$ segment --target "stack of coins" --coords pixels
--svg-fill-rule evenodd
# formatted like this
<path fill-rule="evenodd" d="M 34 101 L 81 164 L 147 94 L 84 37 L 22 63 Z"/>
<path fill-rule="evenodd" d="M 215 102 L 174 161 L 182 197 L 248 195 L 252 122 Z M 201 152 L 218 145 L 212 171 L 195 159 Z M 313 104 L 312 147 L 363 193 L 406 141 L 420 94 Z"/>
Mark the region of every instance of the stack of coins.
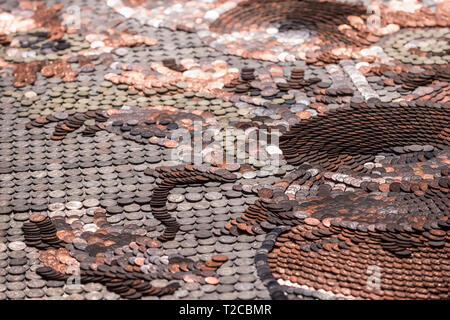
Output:
<path fill-rule="evenodd" d="M 215 271 L 223 265 L 228 259 L 229 258 L 225 255 L 219 254 L 220 255 L 215 255 L 211 257 L 212 258 L 206 261 L 205 262 L 204 266 L 200 267 L 201 270 L 208 270 Z"/>
<path fill-rule="evenodd" d="M 255 74 L 254 76 L 255 69 L 253 68 L 242 68 L 241 71 L 240 76 L 243 81 L 251 81 L 255 79 Z"/>
<path fill-rule="evenodd" d="M 172 58 L 168 58 L 163 60 L 163 65 L 168 68 L 178 72 L 183 72 L 187 70 L 184 66 L 181 65 L 176 63 L 176 60 Z"/>
<path fill-rule="evenodd" d="M 76 130 L 82 126 L 87 119 L 93 119 L 99 122 L 104 122 L 108 119 L 103 110 L 98 110 L 96 111 L 91 111 L 84 113 L 79 113 L 69 117 L 60 124 L 57 125 L 53 134 L 51 137 L 52 140 L 58 140 L 62 139 L 69 133 Z M 102 127 L 97 125 L 95 126 L 88 126 L 82 135 L 91 136 L 95 135 L 95 132 L 102 130 Z"/>
<path fill-rule="evenodd" d="M 418 87 L 430 84 L 434 80 L 439 80 L 435 73 L 431 70 L 425 70 L 422 72 L 414 72 L 416 73 L 408 72 L 410 73 L 403 72 L 398 75 L 398 77 L 394 77 L 394 83 L 402 83 L 402 88 L 409 90 L 413 90 Z"/>
<path fill-rule="evenodd" d="M 57 231 L 52 222 L 50 218 L 45 216 L 41 214 L 33 214 L 30 218 L 30 222 L 24 224 L 23 229 L 25 238 L 28 245 L 36 247 L 40 249 L 44 249 L 50 247 L 54 247 L 58 248 L 62 245 L 62 241 L 57 237 L 56 232 Z"/>
<path fill-rule="evenodd" d="M 290 78 L 287 83 L 289 84 L 290 88 L 297 89 L 299 89 L 303 87 L 303 85 L 302 81 L 304 77 L 304 69 L 300 68 L 294 68 L 291 72 Z"/>

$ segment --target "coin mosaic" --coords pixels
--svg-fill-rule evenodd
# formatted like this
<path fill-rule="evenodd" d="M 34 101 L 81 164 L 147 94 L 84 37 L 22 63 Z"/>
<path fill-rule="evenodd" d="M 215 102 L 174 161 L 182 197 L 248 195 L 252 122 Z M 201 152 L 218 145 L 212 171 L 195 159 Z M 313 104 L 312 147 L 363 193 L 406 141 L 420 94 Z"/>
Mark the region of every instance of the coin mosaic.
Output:
<path fill-rule="evenodd" d="M 380 22 L 365 1 L 226 0 L 222 1 L 62 0 L 58 4 L 21 0 L 0 2 L 0 125 L 0 299 L 85 300 L 156 299 L 306 300 L 389 299 L 449 300 L 449 207 L 450 121 L 449 14 L 445 1 L 401 1 L 379 3 Z"/>

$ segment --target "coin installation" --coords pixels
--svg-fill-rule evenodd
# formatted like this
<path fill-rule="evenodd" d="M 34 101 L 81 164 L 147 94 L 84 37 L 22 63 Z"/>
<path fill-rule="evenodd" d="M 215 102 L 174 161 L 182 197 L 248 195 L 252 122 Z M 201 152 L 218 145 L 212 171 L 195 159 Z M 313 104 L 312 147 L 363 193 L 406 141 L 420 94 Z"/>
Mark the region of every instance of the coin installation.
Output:
<path fill-rule="evenodd" d="M 381 1 L 343 0 L 178 0 L 156 1 L 132 0 L 0 0 L 0 300 L 450 300 L 450 2 L 443 0 L 403 0 Z"/>

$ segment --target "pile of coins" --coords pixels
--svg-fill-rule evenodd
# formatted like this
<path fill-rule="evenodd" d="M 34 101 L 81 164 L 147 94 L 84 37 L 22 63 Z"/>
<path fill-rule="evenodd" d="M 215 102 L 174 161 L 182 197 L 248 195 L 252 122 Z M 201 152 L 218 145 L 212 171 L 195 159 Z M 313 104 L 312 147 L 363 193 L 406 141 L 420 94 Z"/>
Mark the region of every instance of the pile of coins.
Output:
<path fill-rule="evenodd" d="M 406 64 L 421 65 L 447 65 L 448 67 L 449 59 L 450 47 L 448 43 L 450 39 L 450 31 L 448 27 L 446 28 L 432 28 L 410 29 L 405 29 L 389 37 L 383 44 L 384 51 L 394 59 Z"/>
<path fill-rule="evenodd" d="M 49 36 L 50 36 L 47 29 L 36 29 L 26 33 L 18 33 L 11 35 L 14 39 L 14 43 L 11 45 L 11 41 L 3 41 L 3 45 L 7 45 L 11 48 L 27 48 L 31 49 L 36 50 L 42 49 L 43 54 L 50 51 L 54 52 L 63 51 L 67 49 L 71 46 L 70 42 L 63 38 L 52 40 L 48 40 Z M 38 51 L 38 55 L 42 53 Z M 6 40 L 6 36 L 3 38 Z"/>
<path fill-rule="evenodd" d="M 317 175 L 317 171 L 311 170 L 310 166 L 304 165 L 301 168 L 287 175 L 278 182 L 269 188 L 260 188 L 257 192 L 260 199 L 253 204 L 249 206 L 241 217 L 233 220 L 225 226 L 232 234 L 236 233 L 263 234 L 273 229 L 278 225 L 295 225 L 300 222 L 295 216 L 289 213 L 296 204 L 295 198 L 291 199 L 288 195 L 285 194 L 286 190 L 292 182 L 296 181 L 298 185 L 311 185 L 315 183 L 320 179 L 321 175 Z"/>
<path fill-rule="evenodd" d="M 448 65 L 432 65 L 410 66 L 396 63 L 390 65 L 382 64 L 365 68 L 364 75 L 373 79 L 389 90 L 395 89 L 397 97 L 392 97 L 394 102 L 418 100 L 431 101 L 437 103 L 444 104 L 449 101 L 448 94 L 450 89 L 448 84 L 449 82 L 449 69 Z"/>
<path fill-rule="evenodd" d="M 222 254 L 218 254 L 211 257 L 212 258 L 206 261 L 205 262 L 204 266 L 200 267 L 201 270 L 206 270 L 215 271 L 219 268 L 227 261 L 228 261 L 228 257 L 227 256 Z"/>
<path fill-rule="evenodd" d="M 382 65 L 371 69 L 366 75 L 372 74 L 377 75 L 384 75 L 390 79 L 384 82 L 387 85 L 401 84 L 403 91 L 407 92 L 415 89 L 421 86 L 429 86 L 427 85 L 442 83 L 442 87 L 445 88 L 450 80 L 450 67 L 447 65 L 440 65 L 417 67 L 408 68 L 407 66 L 392 65 Z"/>

